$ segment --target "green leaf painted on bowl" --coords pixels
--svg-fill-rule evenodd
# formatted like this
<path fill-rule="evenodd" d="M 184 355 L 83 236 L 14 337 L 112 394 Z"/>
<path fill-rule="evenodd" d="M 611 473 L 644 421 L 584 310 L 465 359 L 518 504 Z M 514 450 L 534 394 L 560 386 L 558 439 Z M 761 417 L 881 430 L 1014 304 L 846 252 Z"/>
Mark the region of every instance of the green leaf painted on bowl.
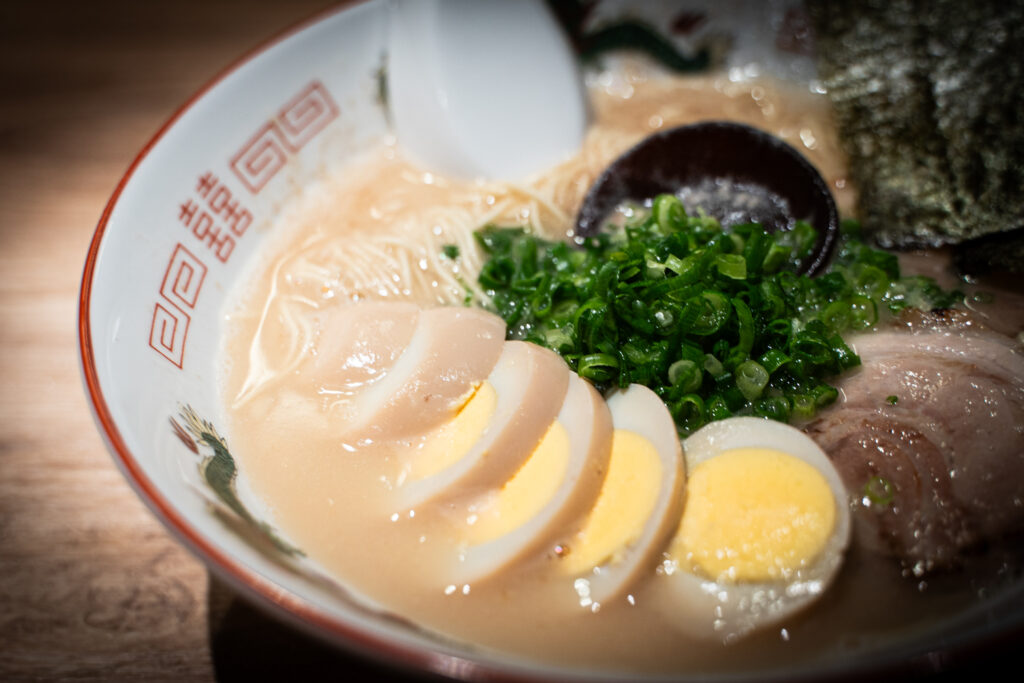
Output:
<path fill-rule="evenodd" d="M 255 531 L 260 540 L 267 541 L 279 552 L 292 557 L 305 555 L 302 551 L 282 540 L 272 526 L 254 516 L 238 497 L 236 488 L 237 468 L 235 461 L 228 448 L 226 439 L 220 435 L 211 422 L 200 417 L 191 406 L 186 405 L 178 412 L 184 427 L 171 418 L 177 436 L 192 450 L 200 455 L 199 472 L 202 478 L 216 496 L 245 525 L 231 524 L 229 519 L 225 519 L 234 530 L 248 536 L 244 531 Z M 214 453 L 208 456 L 203 454 L 195 443 L 191 444 L 186 440 L 189 434 Z"/>

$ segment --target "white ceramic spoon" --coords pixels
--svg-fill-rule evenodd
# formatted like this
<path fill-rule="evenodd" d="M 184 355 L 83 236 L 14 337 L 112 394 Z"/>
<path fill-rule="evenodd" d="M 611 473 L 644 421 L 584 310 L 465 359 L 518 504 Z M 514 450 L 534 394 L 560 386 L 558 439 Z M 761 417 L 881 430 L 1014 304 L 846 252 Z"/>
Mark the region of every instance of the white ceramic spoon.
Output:
<path fill-rule="evenodd" d="M 584 89 L 574 54 L 547 6 L 540 0 L 392 0 L 389 13 L 388 96 L 392 124 L 399 142 L 425 168 L 456 177 L 517 180 L 562 161 L 578 151 L 584 135 L 587 116 Z"/>

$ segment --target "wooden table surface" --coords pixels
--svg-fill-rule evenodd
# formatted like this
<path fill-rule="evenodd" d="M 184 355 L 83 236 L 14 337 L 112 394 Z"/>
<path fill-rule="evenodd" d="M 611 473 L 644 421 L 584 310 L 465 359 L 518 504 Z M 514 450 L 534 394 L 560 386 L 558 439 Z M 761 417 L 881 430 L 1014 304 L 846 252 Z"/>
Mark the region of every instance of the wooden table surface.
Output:
<path fill-rule="evenodd" d="M 0 0 L 0 477 L 0 680 L 159 681 L 262 680 L 266 675 L 289 680 L 390 678 L 394 675 L 334 651 L 264 617 L 210 578 L 201 563 L 180 546 L 144 507 L 117 470 L 96 429 L 81 385 L 77 353 L 77 297 L 86 249 L 105 202 L 137 152 L 186 98 L 250 48 L 332 4 L 329 0 L 78 1 Z"/>
<path fill-rule="evenodd" d="M 1 0 L 0 5 L 0 527 L 0 680 L 194 681 L 253 680 L 253 674 L 306 672 L 302 679 L 344 677 L 362 666 L 265 618 L 209 578 L 202 564 L 177 543 L 137 498 L 115 466 L 96 429 L 82 388 L 77 351 L 77 298 L 86 250 L 106 201 L 137 152 L 189 96 L 245 52 L 292 25 L 333 4 L 330 0 L 77 1 Z"/>

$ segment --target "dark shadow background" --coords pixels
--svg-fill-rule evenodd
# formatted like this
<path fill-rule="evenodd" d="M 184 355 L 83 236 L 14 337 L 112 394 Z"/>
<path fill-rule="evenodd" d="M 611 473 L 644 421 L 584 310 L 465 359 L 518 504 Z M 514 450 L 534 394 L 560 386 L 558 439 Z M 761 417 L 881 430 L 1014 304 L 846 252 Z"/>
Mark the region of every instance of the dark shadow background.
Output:
<path fill-rule="evenodd" d="M 411 672 L 344 652 L 269 616 L 238 596 L 226 585 L 211 575 L 208 590 L 208 626 L 212 659 L 217 681 L 221 683 L 240 683 L 258 680 L 292 680 L 313 683 L 343 680 L 368 680 L 395 683 L 402 681 L 441 681 L 446 679 Z"/>

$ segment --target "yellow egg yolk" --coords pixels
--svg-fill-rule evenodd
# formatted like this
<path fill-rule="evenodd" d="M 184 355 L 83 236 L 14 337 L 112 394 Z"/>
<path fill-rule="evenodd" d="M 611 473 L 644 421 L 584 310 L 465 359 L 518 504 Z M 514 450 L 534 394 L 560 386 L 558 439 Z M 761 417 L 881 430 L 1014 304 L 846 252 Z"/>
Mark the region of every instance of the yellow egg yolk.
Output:
<path fill-rule="evenodd" d="M 569 462 L 570 452 L 569 436 L 563 425 L 556 420 L 549 428 L 529 459 L 492 500 L 478 512 L 467 539 L 472 544 L 478 544 L 501 537 L 524 524 L 536 515 L 554 496 L 565 477 Z"/>
<path fill-rule="evenodd" d="M 687 494 L 681 525 L 670 551 L 681 566 L 714 579 L 747 582 L 774 580 L 787 577 L 793 571 L 810 563 L 823 550 L 834 528 L 836 517 L 836 502 L 829 484 L 818 470 L 801 459 L 776 450 L 757 448 L 739 448 L 723 452 L 697 465 L 689 476 Z"/>
<path fill-rule="evenodd" d="M 569 544 L 569 551 L 561 567 L 569 574 L 579 574 L 612 559 L 639 537 L 656 504 L 664 472 L 657 450 L 649 440 L 631 431 L 615 430 L 613 434 L 609 468 L 598 498 L 587 521 L 575 540 Z"/>
<path fill-rule="evenodd" d="M 409 475 L 412 480 L 422 479 L 435 474 L 452 465 L 467 454 L 472 447 L 481 437 L 496 409 L 497 403 L 497 392 L 489 382 L 482 382 L 462 405 L 454 418 L 431 433 L 415 451 L 410 467 Z"/>

